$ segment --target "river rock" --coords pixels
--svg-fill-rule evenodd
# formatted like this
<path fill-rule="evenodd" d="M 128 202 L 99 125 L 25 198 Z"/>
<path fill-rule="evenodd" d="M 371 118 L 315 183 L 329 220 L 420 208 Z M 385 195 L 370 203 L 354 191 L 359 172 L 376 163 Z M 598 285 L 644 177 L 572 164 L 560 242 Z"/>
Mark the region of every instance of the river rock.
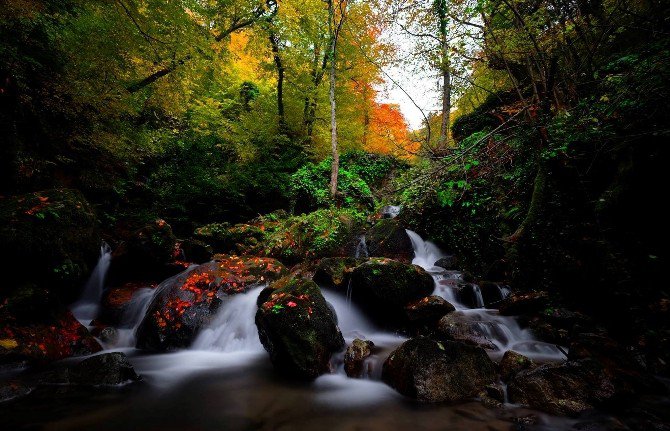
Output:
<path fill-rule="evenodd" d="M 414 249 L 410 238 L 401 223 L 396 219 L 381 219 L 365 233 L 365 239 L 367 246 L 368 255 L 372 257 L 385 257 L 409 263 L 414 257 Z"/>
<path fill-rule="evenodd" d="M 504 299 L 509 295 L 510 291 L 508 287 L 499 283 L 487 281 L 483 281 L 478 283 L 482 298 L 485 308 L 494 309 L 498 308 Z"/>
<path fill-rule="evenodd" d="M 461 342 L 473 346 L 478 346 L 487 350 L 497 350 L 496 346 L 489 337 L 489 333 L 495 330 L 492 322 L 474 321 L 468 318 L 459 312 L 453 312 L 442 317 L 437 324 L 437 332 L 440 337 L 449 340 Z"/>
<path fill-rule="evenodd" d="M 499 311 L 501 315 L 509 316 L 522 315 L 528 315 L 540 313 L 546 309 L 549 303 L 549 296 L 547 292 L 539 291 L 541 292 L 516 293 L 518 292 L 513 293 L 500 303 Z"/>
<path fill-rule="evenodd" d="M 423 402 L 460 402 L 476 396 L 497 378 L 495 365 L 481 348 L 450 341 L 437 341 L 426 338 L 415 338 L 404 343 L 393 352 L 383 365 L 382 380 L 402 394 Z"/>
<path fill-rule="evenodd" d="M 561 364 L 547 364 L 518 373 L 508 384 L 508 392 L 511 402 L 521 404 L 556 415 L 562 415 L 575 416 L 585 411 L 603 406 L 608 403 L 632 395 L 632 388 L 617 376 L 610 375 L 597 361 L 586 359 L 577 361 L 571 361 Z"/>
<path fill-rule="evenodd" d="M 347 376 L 354 378 L 359 378 L 365 376 L 364 364 L 365 366 L 365 359 L 371 355 L 375 344 L 371 341 L 363 340 L 356 338 L 346 350 L 344 358 L 344 366 Z"/>
<path fill-rule="evenodd" d="M 109 275 L 111 283 L 118 283 L 129 280 L 160 280 L 169 276 L 167 265 L 175 259 L 176 239 L 169 224 L 160 218 L 134 232 L 113 251 Z"/>
<path fill-rule="evenodd" d="M 411 322 L 430 323 L 437 321 L 442 317 L 449 313 L 455 311 L 455 307 L 440 296 L 432 295 L 411 302 L 405 306 L 405 312 L 408 318 Z"/>
<path fill-rule="evenodd" d="M 447 255 L 437 260 L 434 264 L 434 266 L 440 267 L 446 270 L 456 270 L 458 265 L 458 259 L 453 255 Z"/>
<path fill-rule="evenodd" d="M 285 277 L 264 290 L 258 297 L 259 306 L 255 319 L 261 342 L 268 353 L 275 369 L 287 375 L 306 380 L 314 379 L 330 370 L 330 358 L 333 353 L 341 350 L 344 346 L 344 340 L 337 324 L 337 317 L 322 295 L 318 286 L 311 280 L 292 277 Z"/>
<path fill-rule="evenodd" d="M 68 310 L 53 311 L 46 315 L 39 316 L 38 320 L 28 321 L 16 319 L 12 316 L 4 313 L 0 306 L 0 319 L 3 323 L 0 327 L 0 364 L 16 364 L 25 363 L 38 365 L 45 364 L 72 356 L 79 356 L 91 354 L 102 350 L 100 345 L 84 326 L 79 323 Z"/>
<path fill-rule="evenodd" d="M 368 259 L 359 259 L 351 257 L 333 257 L 321 259 L 314 273 L 313 279 L 318 285 L 326 287 L 334 288 L 338 290 L 346 290 L 350 281 L 352 272 L 355 267 L 365 262 Z"/>
<path fill-rule="evenodd" d="M 177 259 L 192 263 L 201 264 L 205 263 L 211 260 L 214 254 L 213 248 L 204 242 L 196 239 L 189 239 L 183 240 L 178 243 L 179 255 Z"/>
<path fill-rule="evenodd" d="M 3 276 L 3 281 L 0 286 L 0 299 L 6 291 L 31 282 L 50 290 L 67 303 L 76 299 L 80 289 L 95 265 L 100 253 L 101 238 L 96 217 L 92 208 L 79 191 L 70 189 L 54 189 L 11 197 L 0 197 L 0 266 Z"/>
<path fill-rule="evenodd" d="M 430 295 L 434 289 L 432 277 L 421 267 L 384 258 L 373 258 L 353 269 L 351 280 L 351 292 L 352 298 L 368 311 L 371 317 L 381 322 L 387 323 L 396 321 L 400 319 L 406 319 L 404 306 L 409 303 Z"/>
<path fill-rule="evenodd" d="M 216 260 L 196 267 L 162 283 L 159 287 L 137 331 L 137 348 L 157 351 L 166 351 L 188 347 L 192 342 L 201 328 L 209 322 L 229 296 L 246 291 L 278 279 L 287 274 L 286 268 L 275 259 L 254 257 L 220 256 L 215 256 Z"/>
<path fill-rule="evenodd" d="M 508 350 L 504 354 L 500 363 L 500 370 L 501 378 L 504 382 L 508 382 L 512 378 L 521 371 L 534 368 L 536 365 L 531 359 L 512 350 Z"/>
<path fill-rule="evenodd" d="M 124 353 L 116 352 L 97 355 L 87 359 L 79 363 L 68 370 L 69 382 L 73 384 L 84 385 L 116 385 L 139 380 L 140 378 L 137 374 Z"/>

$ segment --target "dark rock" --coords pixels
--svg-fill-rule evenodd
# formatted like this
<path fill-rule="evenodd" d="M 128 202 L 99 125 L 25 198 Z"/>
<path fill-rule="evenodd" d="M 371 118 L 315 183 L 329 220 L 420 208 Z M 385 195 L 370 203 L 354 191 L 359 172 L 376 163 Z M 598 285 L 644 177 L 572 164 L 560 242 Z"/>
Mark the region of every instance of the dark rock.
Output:
<path fill-rule="evenodd" d="M 440 267 L 445 269 L 448 270 L 456 270 L 458 265 L 458 259 L 453 255 L 448 255 L 446 256 L 441 258 L 437 260 L 434 264 L 434 266 Z"/>
<path fill-rule="evenodd" d="M 333 257 L 321 259 L 317 267 L 313 276 L 313 280 L 320 286 L 329 287 L 341 290 L 346 290 L 350 280 L 353 269 L 364 262 L 368 259 L 358 259 L 351 257 Z"/>
<path fill-rule="evenodd" d="M 572 361 L 562 364 L 545 364 L 533 369 L 522 371 L 511 380 L 508 386 L 508 392 L 511 401 L 553 414 L 574 416 L 591 409 L 600 408 L 617 401 L 623 401 L 634 393 L 632 386 L 619 376 L 609 374 L 598 362 L 588 359 L 576 361 Z"/>
<path fill-rule="evenodd" d="M 331 370 L 329 365 L 331 354 L 344 348 L 344 340 L 337 324 L 337 317 L 322 295 L 318 286 L 311 280 L 289 277 L 285 277 L 264 290 L 260 296 L 265 300 L 260 304 L 255 318 L 261 342 L 270 355 L 271 360 L 275 368 L 285 374 L 302 379 L 313 379 Z"/>
<path fill-rule="evenodd" d="M 493 383 L 496 378 L 495 365 L 482 349 L 456 342 L 431 340 L 427 338 L 415 338 L 404 343 L 392 353 L 383 365 L 382 380 L 404 395 L 425 402 L 458 402 L 477 396 L 488 385 Z"/>
<path fill-rule="evenodd" d="M 541 292 L 519 293 L 513 293 L 501 302 L 499 309 L 501 315 L 511 316 L 518 315 L 538 314 L 546 309 L 549 303 L 549 297 L 547 292 Z"/>
<path fill-rule="evenodd" d="M 372 349 L 374 348 L 374 343 L 370 341 L 358 339 L 355 339 L 345 352 L 344 361 L 344 366 L 347 376 L 354 378 L 358 378 L 362 377 L 366 374 L 364 369 L 365 361 L 372 353 Z"/>
<path fill-rule="evenodd" d="M 501 379 L 505 382 L 507 382 L 520 372 L 526 370 L 534 368 L 536 365 L 531 359 L 512 350 L 508 350 L 503 356 L 500 365 L 500 369 Z"/>
<path fill-rule="evenodd" d="M 0 294 L 16 287 L 32 283 L 49 289 L 66 303 L 73 301 L 79 294 L 79 290 L 95 265 L 100 253 L 101 238 L 94 211 L 79 191 L 68 189 L 54 189 L 12 197 L 0 198 L 0 268 L 3 274 L 3 281 L 0 287 Z"/>
<path fill-rule="evenodd" d="M 68 370 L 69 380 L 71 384 L 86 385 L 117 385 L 131 381 L 136 381 L 140 379 L 124 353 L 114 352 L 94 356 L 83 361 Z"/>
<path fill-rule="evenodd" d="M 45 364 L 72 356 L 79 356 L 91 354 L 103 350 L 95 338 L 76 320 L 68 310 L 60 310 L 33 322 L 18 321 L 7 315 L 1 316 L 3 323 L 0 327 L 0 364 L 17 363 L 23 362 L 38 365 Z"/>
<path fill-rule="evenodd" d="M 117 342 L 119 336 L 118 332 L 115 328 L 111 327 L 107 327 L 103 329 L 102 329 L 99 336 L 100 340 L 104 343 L 108 343 L 113 344 Z"/>
<path fill-rule="evenodd" d="M 214 252 L 213 248 L 204 242 L 196 239 L 187 239 L 179 242 L 179 250 L 182 252 L 178 259 L 189 262 L 200 264 L 208 262 L 212 259 Z"/>
<path fill-rule="evenodd" d="M 194 233 L 195 238 L 212 247 L 216 253 L 236 253 L 243 254 L 250 253 L 258 247 L 264 236 L 264 232 L 260 227 L 249 224 L 239 224 L 232 226 L 227 223 L 213 223 L 196 229 Z"/>
<path fill-rule="evenodd" d="M 484 304 L 485 308 L 493 309 L 498 308 L 503 300 L 509 295 L 510 291 L 508 287 L 494 282 L 483 281 L 478 284 Z"/>
<path fill-rule="evenodd" d="M 273 258 L 243 257 L 217 255 L 215 261 L 198 266 L 162 283 L 147 311 L 146 315 L 137 330 L 137 348 L 157 351 L 166 351 L 188 347 L 192 342 L 201 328 L 207 324 L 230 296 L 273 281 L 287 274 L 286 268 Z"/>
<path fill-rule="evenodd" d="M 19 380 L 11 380 L 9 381 L 4 381 L 0 382 L 0 403 L 1 403 L 25 396 L 29 394 L 34 390 L 34 386 L 25 383 Z"/>
<path fill-rule="evenodd" d="M 100 311 L 97 320 L 99 324 L 118 326 L 123 323 L 123 318 L 128 309 L 134 294 L 140 289 L 147 288 L 156 288 L 157 284 L 153 283 L 133 281 L 125 283 L 121 286 L 117 286 L 106 289 L 102 298 Z"/>
<path fill-rule="evenodd" d="M 483 305 L 482 297 L 478 285 L 456 278 L 447 278 L 437 281 L 441 285 L 450 288 L 454 295 L 456 300 L 461 304 L 469 308 L 481 308 Z"/>
<path fill-rule="evenodd" d="M 434 288 L 432 278 L 422 267 L 382 258 L 373 258 L 355 268 L 352 273 L 351 282 L 351 291 L 352 299 L 362 305 L 372 318 L 384 323 L 395 322 L 406 318 L 404 308 L 406 304 L 431 294 Z"/>
<path fill-rule="evenodd" d="M 437 324 L 437 333 L 443 338 L 448 340 L 461 342 L 473 346 L 478 346 L 487 350 L 497 350 L 496 345 L 490 340 L 490 334 L 497 329 L 493 322 L 474 321 L 466 316 L 461 312 L 452 312 L 442 317 Z"/>
<path fill-rule="evenodd" d="M 411 262 L 414 257 L 414 251 L 412 243 L 406 231 L 399 221 L 395 219 L 383 219 L 378 222 L 366 232 L 365 237 L 369 257 L 383 257 L 390 258 L 405 262 Z"/>
<path fill-rule="evenodd" d="M 491 383 L 493 384 L 486 385 L 483 389 L 479 394 L 479 398 L 486 407 L 491 408 L 501 408 L 505 400 L 505 390 L 500 384 L 496 383 Z"/>
<path fill-rule="evenodd" d="M 436 321 L 448 313 L 455 311 L 455 307 L 443 298 L 438 296 L 432 295 L 411 302 L 405 306 L 405 312 L 409 320 L 413 322 L 431 323 Z"/>
<path fill-rule="evenodd" d="M 134 232 L 113 251 L 109 277 L 112 283 L 118 283 L 129 280 L 155 280 L 165 278 L 166 265 L 173 261 L 176 247 L 176 239 L 169 224 L 161 219 L 159 219 Z"/>
<path fill-rule="evenodd" d="M 567 345 L 573 336 L 581 332 L 591 332 L 597 330 L 597 325 L 587 316 L 581 313 L 562 308 L 549 307 L 538 314 L 529 318 L 528 325 L 539 338 L 561 345 Z"/>

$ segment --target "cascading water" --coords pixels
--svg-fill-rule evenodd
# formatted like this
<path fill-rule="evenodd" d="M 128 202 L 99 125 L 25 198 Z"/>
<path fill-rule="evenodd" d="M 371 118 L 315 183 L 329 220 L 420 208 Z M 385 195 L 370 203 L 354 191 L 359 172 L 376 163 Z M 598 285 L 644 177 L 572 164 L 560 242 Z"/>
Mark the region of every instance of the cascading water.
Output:
<path fill-rule="evenodd" d="M 530 330 L 521 328 L 516 319 L 508 316 L 501 316 L 496 309 L 485 309 L 485 303 L 480 286 L 473 283 L 464 283 L 462 272 L 445 270 L 434 265 L 436 261 L 445 256 L 437 246 L 429 241 L 425 241 L 415 232 L 407 230 L 415 251 L 415 256 L 412 263 L 422 267 L 431 274 L 435 282 L 435 289 L 433 294 L 441 297 L 450 302 L 456 309 L 456 317 L 468 323 L 471 331 L 476 335 L 484 338 L 491 342 L 496 350 L 488 352 L 491 356 L 498 357 L 508 350 L 513 350 L 538 361 L 559 361 L 565 359 L 565 355 L 557 346 L 537 340 Z M 510 293 L 507 287 L 499 285 L 493 285 L 497 288 L 500 301 Z"/>
<path fill-rule="evenodd" d="M 369 254 L 366 242 L 365 235 L 361 235 L 359 238 L 359 241 L 356 247 L 355 252 L 355 258 L 368 258 Z"/>
<path fill-rule="evenodd" d="M 103 293 L 105 280 L 111 261 L 111 248 L 107 243 L 103 242 L 100 249 L 100 257 L 89 279 L 86 284 L 83 292 L 81 298 L 70 307 L 73 314 L 76 319 L 86 327 L 90 322 L 97 317 Z"/>

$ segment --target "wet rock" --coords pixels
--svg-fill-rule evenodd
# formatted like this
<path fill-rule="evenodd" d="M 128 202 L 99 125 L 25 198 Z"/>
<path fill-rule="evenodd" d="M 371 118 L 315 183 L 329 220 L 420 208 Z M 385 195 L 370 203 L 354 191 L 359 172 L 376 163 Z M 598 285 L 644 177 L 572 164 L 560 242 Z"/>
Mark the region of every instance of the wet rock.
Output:
<path fill-rule="evenodd" d="M 518 292 L 513 293 L 501 302 L 499 309 L 501 315 L 511 316 L 518 315 L 524 315 L 537 314 L 545 310 L 549 303 L 549 297 L 547 292 L 539 291 L 541 292 L 517 293 Z"/>
<path fill-rule="evenodd" d="M 158 219 L 135 231 L 113 251 L 109 275 L 110 281 L 115 284 L 130 280 L 160 280 L 169 276 L 167 265 L 174 260 L 176 239 L 169 224 L 162 219 Z"/>
<path fill-rule="evenodd" d="M 0 329 L 0 364 L 24 363 L 40 365 L 45 364 L 72 356 L 79 356 L 91 354 L 103 350 L 95 338 L 76 320 L 68 310 L 61 310 L 42 317 L 39 321 L 26 322 L 17 320 L 10 316 L 0 314 L 0 320 L 4 321 Z"/>
<path fill-rule="evenodd" d="M 394 322 L 398 319 L 406 319 L 404 305 L 431 294 L 433 290 L 433 279 L 425 270 L 418 266 L 382 258 L 373 258 L 355 268 L 352 273 L 351 282 L 352 299 L 356 301 L 366 309 L 372 318 L 384 323 Z"/>
<path fill-rule="evenodd" d="M 97 355 L 87 359 L 74 366 L 68 370 L 69 382 L 73 384 L 84 385 L 117 385 L 140 379 L 124 353 L 117 352 Z"/>
<path fill-rule="evenodd" d="M 496 329 L 491 322 L 474 321 L 468 318 L 461 313 L 457 312 L 453 312 L 442 317 L 437 324 L 437 332 L 442 338 L 463 343 L 474 346 L 478 346 L 487 350 L 497 350 L 496 346 L 489 337 L 489 334 Z"/>
<path fill-rule="evenodd" d="M 505 382 L 507 382 L 520 372 L 526 370 L 534 368 L 536 365 L 531 359 L 512 350 L 508 350 L 503 356 L 500 365 L 500 369 L 501 379 Z"/>
<path fill-rule="evenodd" d="M 390 258 L 405 262 L 411 262 L 414 257 L 414 252 L 412 243 L 405 229 L 397 219 L 382 219 L 367 231 L 365 235 L 365 240 L 367 245 L 368 255 L 372 257 L 383 257 Z"/>
<path fill-rule="evenodd" d="M 432 295 L 411 302 L 405 306 L 405 312 L 408 319 L 412 322 L 431 323 L 439 320 L 440 318 L 449 313 L 455 311 L 455 307 L 443 298 L 438 296 Z"/>
<path fill-rule="evenodd" d="M 478 285 L 458 278 L 447 278 L 437 281 L 440 285 L 448 287 L 453 293 L 458 302 L 469 308 L 479 308 L 483 307 L 483 302 L 481 293 Z"/>
<path fill-rule="evenodd" d="M 112 287 L 105 290 L 101 303 L 101 306 L 97 322 L 106 325 L 118 326 L 123 323 L 123 317 L 127 311 L 134 294 L 140 289 L 148 288 L 155 289 L 157 284 L 140 281 L 132 281 L 119 286 Z"/>
<path fill-rule="evenodd" d="M 189 262 L 200 264 L 208 262 L 212 259 L 214 252 L 213 248 L 204 242 L 196 239 L 188 239 L 180 242 L 179 245 L 180 255 L 178 259 Z"/>
<path fill-rule="evenodd" d="M 118 340 L 119 335 L 117 330 L 115 328 L 111 327 L 106 327 L 101 330 L 100 333 L 99 337 L 102 342 L 105 343 L 111 344 L 115 344 Z"/>
<path fill-rule="evenodd" d="M 0 198 L 0 268 L 3 274 L 3 281 L 0 287 L 0 295 L 18 286 L 32 283 L 49 289 L 66 303 L 73 301 L 79 295 L 79 290 L 95 265 L 100 253 L 101 238 L 96 217 L 92 208 L 79 191 L 70 189 L 53 189 L 11 197 Z"/>
<path fill-rule="evenodd" d="M 484 281 L 478 284 L 481 294 L 485 308 L 494 309 L 498 308 L 503 300 L 509 295 L 510 291 L 508 287 L 499 283 Z"/>
<path fill-rule="evenodd" d="M 476 396 L 488 385 L 494 382 L 496 376 L 495 365 L 482 349 L 456 342 L 431 340 L 427 338 L 415 338 L 404 343 L 392 353 L 383 365 L 382 380 L 402 394 L 423 402 L 459 402 Z"/>
<path fill-rule="evenodd" d="M 501 408 L 505 400 L 505 390 L 499 383 L 493 383 L 485 386 L 478 396 L 484 405 L 489 408 Z"/>
<path fill-rule="evenodd" d="M 276 280 L 287 274 L 286 268 L 274 259 L 266 258 L 217 255 L 215 261 L 198 266 L 166 281 L 160 285 L 137 331 L 137 348 L 158 351 L 166 351 L 188 347 L 192 342 L 201 328 L 207 324 L 230 296 Z"/>
<path fill-rule="evenodd" d="M 434 264 L 434 266 L 440 267 L 445 269 L 446 270 L 456 270 L 458 265 L 458 259 L 453 255 L 448 255 L 446 256 L 441 258 L 437 260 Z"/>
<path fill-rule="evenodd" d="M 633 388 L 622 376 L 609 374 L 597 361 L 586 359 L 577 361 L 570 361 L 563 364 L 545 364 L 533 369 L 522 371 L 511 380 L 508 386 L 509 397 L 512 402 L 521 404 L 556 415 L 563 415 L 574 416 L 591 409 L 604 407 L 615 402 L 622 402 L 634 393 Z"/>
<path fill-rule="evenodd" d="M 285 277 L 264 290 L 259 297 L 259 307 L 255 319 L 261 342 L 268 353 L 275 369 L 287 375 L 302 379 L 313 379 L 329 371 L 331 354 L 344 348 L 344 340 L 337 324 L 337 317 L 322 295 L 318 286 L 311 280 L 292 277 Z"/>
<path fill-rule="evenodd" d="M 365 361 L 372 353 L 374 347 L 374 343 L 370 341 L 358 339 L 355 339 L 345 352 L 344 361 L 344 366 L 347 376 L 354 378 L 358 378 L 362 377 L 366 374 L 364 369 Z"/>
<path fill-rule="evenodd" d="M 334 257 L 321 259 L 313 275 L 313 281 L 322 286 L 334 288 L 338 290 L 346 290 L 350 280 L 354 268 L 364 262 L 368 259 L 358 259 L 351 257 Z"/>

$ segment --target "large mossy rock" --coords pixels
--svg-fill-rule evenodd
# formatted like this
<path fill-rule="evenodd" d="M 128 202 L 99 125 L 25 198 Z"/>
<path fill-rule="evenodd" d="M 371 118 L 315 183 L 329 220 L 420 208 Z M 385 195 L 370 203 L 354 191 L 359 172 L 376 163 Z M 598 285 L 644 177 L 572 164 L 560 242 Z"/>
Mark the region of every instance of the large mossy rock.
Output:
<path fill-rule="evenodd" d="M 254 257 L 243 257 L 216 255 L 214 261 L 193 268 L 162 283 L 159 287 L 137 332 L 137 347 L 148 350 L 159 351 L 167 351 L 188 347 L 194 340 L 200 329 L 210 322 L 220 307 L 224 306 L 227 299 L 232 295 L 246 291 L 278 279 L 287 274 L 286 268 L 275 259 Z"/>
<path fill-rule="evenodd" d="M 110 269 L 110 278 L 112 282 L 143 279 L 150 280 L 158 280 L 163 279 L 170 275 L 170 269 L 166 266 L 175 259 L 176 238 L 169 224 L 160 218 L 134 232 L 113 251 Z"/>
<path fill-rule="evenodd" d="M 411 240 L 401 223 L 396 219 L 381 219 L 372 227 L 366 232 L 365 239 L 367 247 L 368 255 L 372 257 L 384 257 L 406 262 L 411 262 L 414 257 L 414 252 Z"/>
<path fill-rule="evenodd" d="M 352 299 L 358 303 L 369 313 L 371 317 L 383 323 L 398 323 L 406 321 L 405 306 L 409 303 L 425 297 L 431 294 L 434 288 L 432 277 L 421 267 L 384 258 L 373 258 L 354 269 L 351 276 L 351 285 Z"/>
<path fill-rule="evenodd" d="M 460 402 L 476 396 L 496 380 L 496 367 L 482 349 L 460 343 L 447 341 L 437 341 L 426 338 L 415 338 L 404 343 L 393 352 L 383 365 L 382 380 L 404 395 L 425 402 Z"/>
<path fill-rule="evenodd" d="M 318 286 L 311 280 L 292 277 L 286 277 L 267 288 L 259 295 L 258 302 L 259 307 L 255 318 L 261 342 L 269 354 L 275 369 L 289 376 L 309 380 L 330 371 L 330 356 L 344 347 L 344 340 L 337 324 L 337 317 L 322 295 Z"/>
<path fill-rule="evenodd" d="M 328 257 L 320 260 L 314 272 L 313 280 L 321 286 L 332 288 L 339 290 L 346 290 L 351 279 L 351 274 L 357 266 L 368 260 L 366 259 L 359 259 L 351 257 Z"/>
<path fill-rule="evenodd" d="M 78 296 L 81 287 L 95 265 L 100 253 L 101 238 L 96 217 L 91 207 L 79 191 L 70 189 L 54 189 L 12 197 L 0 198 L 0 268 L 3 274 L 3 282 L 0 288 L 0 293 L 31 281 L 50 289 L 65 301 L 69 302 Z"/>
<path fill-rule="evenodd" d="M 194 234 L 195 238 L 211 246 L 215 252 L 222 253 L 235 253 L 246 254 L 258 249 L 264 236 L 263 228 L 249 224 L 239 224 L 232 226 L 227 223 L 213 223 L 201 227 L 195 230 Z"/>

